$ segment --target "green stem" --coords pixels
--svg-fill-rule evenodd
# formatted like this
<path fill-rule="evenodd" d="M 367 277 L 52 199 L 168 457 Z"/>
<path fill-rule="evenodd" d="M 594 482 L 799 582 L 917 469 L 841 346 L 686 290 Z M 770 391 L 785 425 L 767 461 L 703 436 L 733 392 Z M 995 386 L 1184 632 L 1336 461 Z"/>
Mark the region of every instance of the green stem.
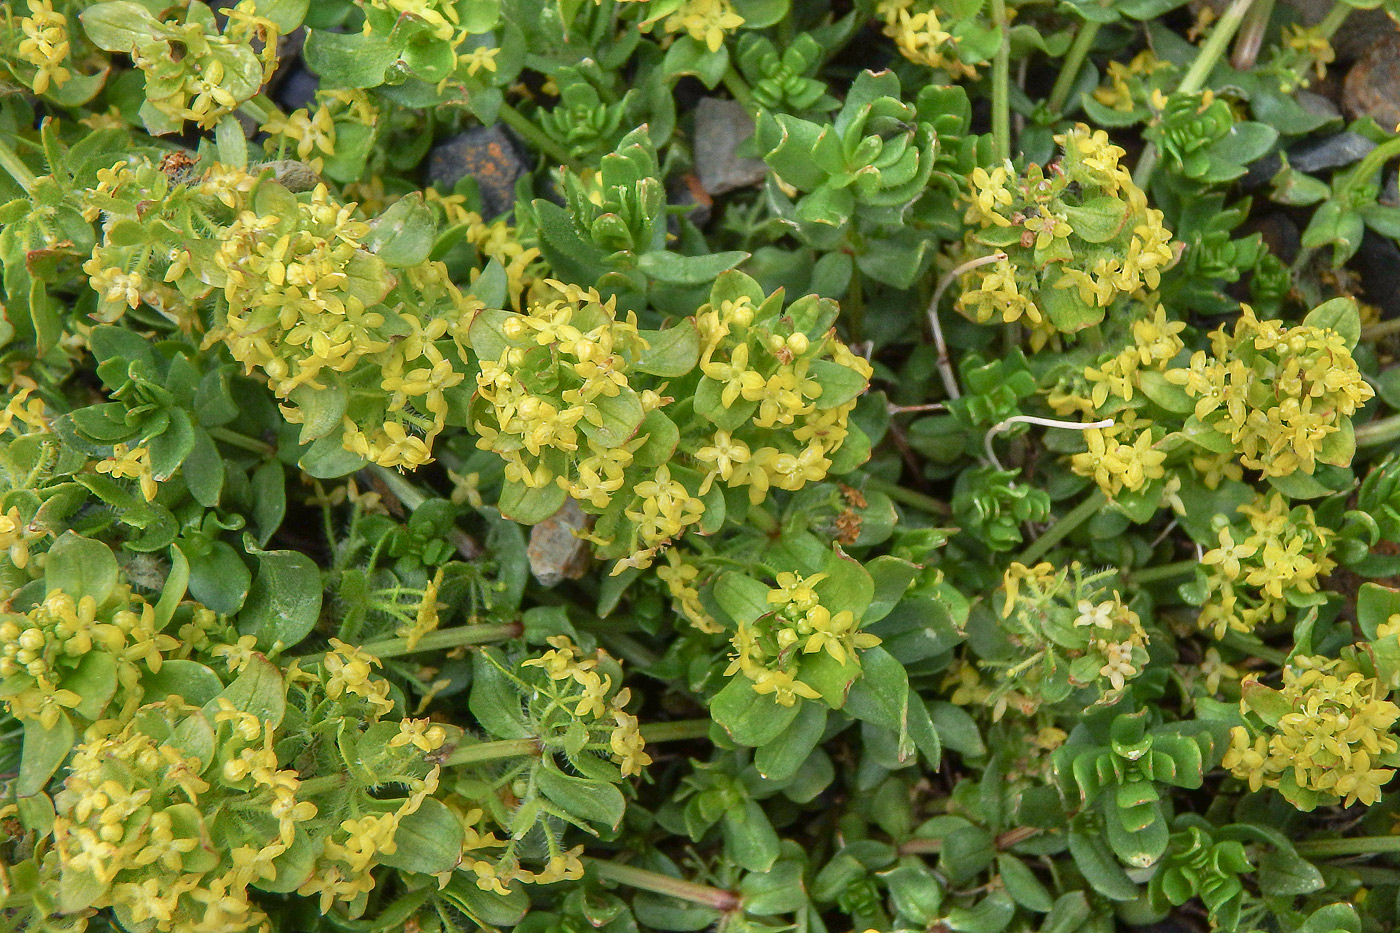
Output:
<path fill-rule="evenodd" d="M 1288 652 L 1265 645 L 1256 638 L 1247 636 L 1235 630 L 1229 630 L 1221 640 L 1222 643 L 1248 656 L 1255 657 L 1274 665 L 1281 666 L 1287 661 Z"/>
<path fill-rule="evenodd" d="M 520 622 L 459 626 L 425 633 L 410 646 L 407 638 L 393 638 L 363 644 L 360 649 L 380 659 L 397 657 L 414 653 L 449 649 L 463 646 L 493 643 L 519 637 L 523 630 Z"/>
<path fill-rule="evenodd" d="M 1146 584 L 1189 574 L 1199 565 L 1199 561 L 1190 559 L 1128 572 L 1126 576 L 1133 584 Z"/>
<path fill-rule="evenodd" d="M 1400 153 L 1400 135 L 1379 145 L 1368 153 L 1348 172 L 1346 179 L 1332 197 L 1344 200 L 1356 186 L 1362 184 L 1383 167 L 1386 162 Z"/>
<path fill-rule="evenodd" d="M 1254 0 L 1234 0 L 1200 48 L 1196 57 L 1177 89 L 1178 93 L 1193 94 L 1200 90 L 1242 23 Z M 1148 143 L 1133 173 L 1133 181 L 1140 188 L 1146 188 L 1158 159 L 1158 152 L 1154 144 Z"/>
<path fill-rule="evenodd" d="M 727 913 L 737 910 L 740 904 L 739 896 L 728 891 L 687 881 L 667 875 L 612 861 L 588 858 L 586 862 L 587 869 L 596 876 L 620 884 L 673 897 Z"/>
<path fill-rule="evenodd" d="M 1322 21 L 1317 24 L 1317 29 L 1322 38 L 1331 39 L 1351 13 L 1352 8 L 1351 4 L 1343 2 L 1335 2 Z"/>
<path fill-rule="evenodd" d="M 347 774 L 330 774 L 301 781 L 297 790 L 299 795 L 311 796 L 345 784 L 347 778 Z"/>
<path fill-rule="evenodd" d="M 0 166 L 23 188 L 26 193 L 31 193 L 37 177 L 7 143 L 0 141 Z"/>
<path fill-rule="evenodd" d="M 499 112 L 499 118 L 518 135 L 540 152 L 575 171 L 579 171 L 579 165 L 562 146 L 543 132 L 532 122 L 508 103 L 502 101 Z"/>
<path fill-rule="evenodd" d="M 1009 26 L 1005 0 L 991 0 L 991 15 L 993 22 L 1000 31 L 1000 43 L 994 55 L 992 66 L 992 114 L 993 156 L 998 165 L 1011 158 L 1010 126 L 1009 75 L 1010 43 L 1009 38 Z"/>
<path fill-rule="evenodd" d="M 493 643 L 519 637 L 522 632 L 522 625 L 518 621 L 500 624 L 459 626 L 425 633 L 410 646 L 409 639 L 399 637 L 370 642 L 357 646 L 360 650 L 382 660 L 417 653 L 449 649 L 465 646 Z M 304 663 L 317 663 L 325 657 L 326 651 L 298 657 Z"/>
<path fill-rule="evenodd" d="M 1394 318 L 1370 325 L 1361 327 L 1360 336 L 1362 340 L 1373 340 L 1392 335 L 1400 332 L 1400 318 Z"/>
<path fill-rule="evenodd" d="M 1087 498 L 1074 508 L 1051 524 L 1017 559 L 1021 563 L 1028 566 L 1032 564 L 1073 531 L 1099 511 L 1107 503 L 1107 498 L 1101 489 L 1096 488 Z"/>
<path fill-rule="evenodd" d="M 1355 428 L 1355 441 L 1357 448 L 1361 448 L 1379 446 L 1400 440 L 1400 415 L 1393 415 L 1388 417 L 1373 421 Z"/>
<path fill-rule="evenodd" d="M 1254 67 L 1274 9 L 1275 0 L 1257 0 L 1242 24 L 1237 35 L 1233 54 L 1231 60 L 1231 66 L 1237 70 L 1246 71 Z"/>
<path fill-rule="evenodd" d="M 751 115 L 756 114 L 761 108 L 755 100 L 750 87 L 731 63 L 722 76 L 723 84 L 737 102 Z"/>
<path fill-rule="evenodd" d="M 639 729 L 643 740 L 649 743 L 658 742 L 703 739 L 708 737 L 711 718 L 683 720 L 642 724 Z"/>
<path fill-rule="evenodd" d="M 275 446 L 224 427 L 214 427 L 208 429 L 208 433 L 214 440 L 221 441 L 232 446 L 264 455 L 270 455 L 276 452 Z"/>
<path fill-rule="evenodd" d="M 948 517 L 952 512 L 948 504 L 933 497 L 875 477 L 867 477 L 863 484 L 865 489 L 881 492 L 894 500 L 939 517 Z"/>
<path fill-rule="evenodd" d="M 492 741 L 457 747 L 443 762 L 444 767 L 451 767 L 519 757 L 532 757 L 539 754 L 540 748 L 538 741 L 532 737 L 522 739 Z"/>
<path fill-rule="evenodd" d="M 375 464 L 371 468 L 375 475 L 379 477 L 389 489 L 410 512 L 415 510 L 427 500 L 428 496 L 397 471 Z"/>
<path fill-rule="evenodd" d="M 1076 34 L 1074 41 L 1061 64 L 1061 69 L 1047 101 L 1047 108 L 1056 116 L 1060 116 L 1082 69 L 1083 64 L 1097 37 L 1102 24 L 1095 21 L 1085 21 L 1080 26 Z"/>
<path fill-rule="evenodd" d="M 748 521 L 765 534 L 774 535 L 780 532 L 780 526 L 777 520 L 761 505 L 751 505 L 747 515 Z"/>
<path fill-rule="evenodd" d="M 1384 836 L 1366 836 L 1335 839 L 1307 840 L 1295 844 L 1298 854 L 1311 858 L 1390 853 L 1400 853 L 1400 835 L 1388 835 Z"/>

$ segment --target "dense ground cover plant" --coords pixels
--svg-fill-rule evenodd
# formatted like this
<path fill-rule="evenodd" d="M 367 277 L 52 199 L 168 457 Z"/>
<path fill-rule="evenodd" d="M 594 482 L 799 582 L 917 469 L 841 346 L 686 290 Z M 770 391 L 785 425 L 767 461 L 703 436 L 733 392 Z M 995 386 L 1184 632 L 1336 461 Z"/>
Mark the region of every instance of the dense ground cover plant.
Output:
<path fill-rule="evenodd" d="M 691 931 L 1382 931 L 1400 918 L 1400 364 L 1398 128 L 1383 105 L 1400 93 L 1342 49 L 1350 27 L 1391 42 L 1393 2 L 1335 2 L 1318 21 L 1285 3 L 710 0 L 22 0 L 0 8 L 0 929 L 31 931 Z"/>

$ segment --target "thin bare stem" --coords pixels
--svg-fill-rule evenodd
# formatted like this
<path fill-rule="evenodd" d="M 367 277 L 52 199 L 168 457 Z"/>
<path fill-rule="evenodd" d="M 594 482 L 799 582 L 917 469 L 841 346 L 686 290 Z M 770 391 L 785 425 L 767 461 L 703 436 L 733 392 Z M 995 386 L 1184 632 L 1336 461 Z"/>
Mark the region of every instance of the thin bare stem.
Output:
<path fill-rule="evenodd" d="M 928 319 L 938 355 L 937 361 L 938 369 L 948 397 L 952 399 L 960 398 L 960 392 L 952 366 L 938 315 L 938 306 L 945 291 L 955 280 L 964 274 L 985 265 L 1005 260 L 1008 256 L 1001 251 L 960 264 L 943 276 L 936 288 L 928 309 Z"/>
<path fill-rule="evenodd" d="M 1089 423 L 1081 423 L 1023 415 L 1016 415 L 1003 420 L 988 430 L 984 438 L 984 447 L 987 458 L 998 471 L 1005 470 L 996 456 L 991 442 L 996 435 L 1018 423 L 1025 423 L 1048 427 L 1085 431 L 1110 427 L 1114 424 L 1113 418 Z"/>

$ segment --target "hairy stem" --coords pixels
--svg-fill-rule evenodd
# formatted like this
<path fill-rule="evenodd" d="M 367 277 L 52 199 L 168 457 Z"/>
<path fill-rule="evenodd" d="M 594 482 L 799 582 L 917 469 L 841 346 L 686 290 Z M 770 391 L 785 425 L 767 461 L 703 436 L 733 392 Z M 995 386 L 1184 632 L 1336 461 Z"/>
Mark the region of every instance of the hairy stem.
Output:
<path fill-rule="evenodd" d="M 1009 70 L 1010 49 L 1009 26 L 1005 0 L 991 0 L 991 15 L 993 22 L 1000 31 L 1000 43 L 994 55 L 992 66 L 992 113 L 993 155 L 998 165 L 1011 157 L 1010 127 Z"/>
<path fill-rule="evenodd" d="M 1127 572 L 1126 576 L 1135 584 L 1146 584 L 1190 574 L 1199 565 L 1199 561 L 1191 559 Z"/>
<path fill-rule="evenodd" d="M 708 718 L 681 720 L 641 724 L 640 731 L 643 740 L 647 742 L 660 742 L 702 739 L 707 738 L 712 720 Z"/>
<path fill-rule="evenodd" d="M 1181 93 L 1191 94 L 1199 91 L 1236 33 L 1255 0 L 1235 0 L 1223 15 L 1199 51 L 1193 63 L 1176 90 Z M 1139 187 L 1145 189 L 1149 183 L 1159 156 L 1156 146 L 1149 143 L 1143 152 L 1133 174 L 1133 182 Z"/>
<path fill-rule="evenodd" d="M 893 500 L 939 517 L 948 517 L 951 513 L 951 507 L 941 500 L 894 483 L 873 477 L 867 477 L 863 484 L 865 489 L 884 493 Z"/>
<path fill-rule="evenodd" d="M 37 177 L 22 160 L 12 147 L 0 139 L 0 165 L 27 193 L 31 193 Z"/>
<path fill-rule="evenodd" d="M 1107 498 L 1101 489 L 1095 488 L 1093 492 L 1077 506 L 1050 525 L 1018 558 L 1018 562 L 1028 566 L 1032 564 L 1073 531 L 1099 511 L 1107 503 Z"/>
<path fill-rule="evenodd" d="M 525 738 L 477 743 L 456 748 L 443 763 L 444 767 L 451 767 L 519 757 L 532 757 L 541 753 L 538 741 L 533 738 Z"/>
<path fill-rule="evenodd" d="M 1076 34 L 1074 41 L 1061 64 L 1061 69 L 1047 101 L 1049 111 L 1057 116 L 1062 114 L 1071 91 L 1076 83 L 1084 62 L 1096 39 L 1102 24 L 1098 22 L 1085 20 L 1080 26 Z"/>
<path fill-rule="evenodd" d="M 667 875 L 616 862 L 589 857 L 586 861 L 587 869 L 599 877 L 620 884 L 669 896 L 727 913 L 737 910 L 740 904 L 739 896 L 732 892 L 683 880 Z"/>

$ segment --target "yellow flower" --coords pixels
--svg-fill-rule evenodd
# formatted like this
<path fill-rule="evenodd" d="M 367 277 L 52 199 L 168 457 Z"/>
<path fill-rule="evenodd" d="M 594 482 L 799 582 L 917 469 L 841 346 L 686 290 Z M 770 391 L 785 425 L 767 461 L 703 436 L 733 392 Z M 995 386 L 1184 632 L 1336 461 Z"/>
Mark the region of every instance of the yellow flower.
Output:
<path fill-rule="evenodd" d="M 484 70 L 493 74 L 497 71 L 496 58 L 500 52 L 500 48 L 491 48 L 484 46 L 480 46 L 466 54 L 458 56 L 458 66 L 465 66 L 469 77 L 475 77 L 479 71 Z"/>
<path fill-rule="evenodd" d="M 710 52 L 717 52 L 723 44 L 727 34 L 738 29 L 745 21 L 734 9 L 729 0 L 683 0 L 681 6 L 666 19 L 664 26 L 666 31 L 672 33 L 686 32 L 692 37 L 706 45 Z"/>
<path fill-rule="evenodd" d="M 35 94 L 42 95 L 52 86 L 61 88 L 73 75 L 63 64 L 67 60 L 70 49 L 66 16 L 53 10 L 52 0 L 28 0 L 30 15 L 20 19 L 20 27 L 23 37 L 16 49 L 19 57 L 37 69 L 30 86 Z"/>

